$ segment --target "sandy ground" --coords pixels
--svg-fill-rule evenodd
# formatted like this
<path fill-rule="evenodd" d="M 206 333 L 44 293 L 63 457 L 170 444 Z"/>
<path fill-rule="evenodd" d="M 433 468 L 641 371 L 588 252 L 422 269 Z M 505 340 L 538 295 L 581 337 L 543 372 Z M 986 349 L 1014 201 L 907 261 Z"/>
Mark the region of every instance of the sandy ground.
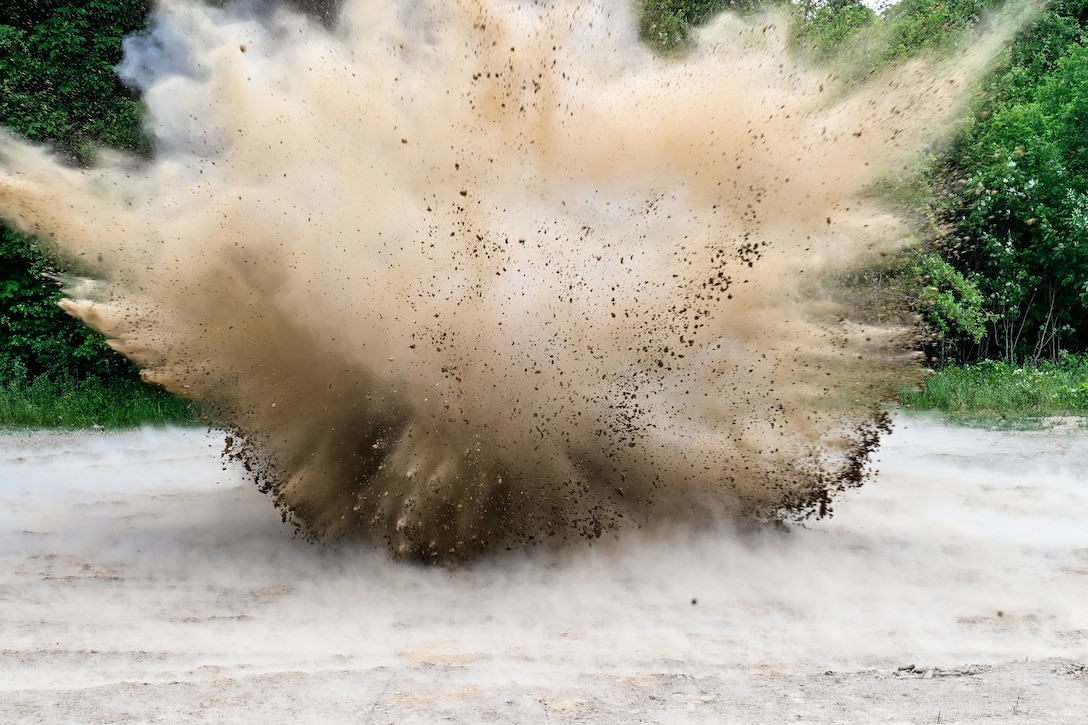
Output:
<path fill-rule="evenodd" d="M 0 437 L 0 720 L 18 722 L 392 722 L 1085 723 L 1088 711 L 1088 434 L 1074 430 L 1028 433 L 971 432 L 910 420 L 901 423 L 881 454 L 879 480 L 841 501 L 835 518 L 792 533 L 742 537 L 723 529 L 638 538 L 550 554 L 520 555 L 456 570 L 400 565 L 372 551 L 330 551 L 294 540 L 266 499 L 218 460 L 221 440 L 196 430 L 144 431 L 120 434 L 7 434 Z"/>

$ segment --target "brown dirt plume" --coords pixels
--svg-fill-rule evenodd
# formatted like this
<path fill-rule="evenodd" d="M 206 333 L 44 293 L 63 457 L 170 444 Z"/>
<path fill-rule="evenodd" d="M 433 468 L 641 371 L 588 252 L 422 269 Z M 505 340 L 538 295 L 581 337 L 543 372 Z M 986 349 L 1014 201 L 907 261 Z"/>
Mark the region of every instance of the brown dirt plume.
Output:
<path fill-rule="evenodd" d="M 13 138 L 1 141 L 0 209 L 8 219 L 46 238 L 99 279 L 74 285 L 64 308 L 98 328 L 153 381 L 216 408 L 261 485 L 308 536 L 324 539 L 363 537 L 385 542 L 398 554 L 441 558 L 675 521 L 700 522 L 725 515 L 780 520 L 827 513 L 831 493 L 860 483 L 886 421 L 878 410 L 897 384 L 917 374 L 906 330 L 872 328 L 821 292 L 823 279 L 908 241 L 900 221 L 865 199 L 865 189 L 941 136 L 1003 36 L 995 32 L 952 61 L 915 62 L 847 93 L 832 94 L 832 80 L 801 66 L 787 49 L 785 21 L 772 15 L 749 23 L 724 15 L 699 35 L 696 51 L 680 62 L 656 59 L 638 43 L 632 12 L 625 2 L 348 2 L 334 23 L 249 4 L 212 8 L 185 2 L 160 2 L 150 35 L 130 40 L 120 71 L 145 91 L 158 152 L 151 164 L 106 157 L 93 169 L 70 169 Z"/>

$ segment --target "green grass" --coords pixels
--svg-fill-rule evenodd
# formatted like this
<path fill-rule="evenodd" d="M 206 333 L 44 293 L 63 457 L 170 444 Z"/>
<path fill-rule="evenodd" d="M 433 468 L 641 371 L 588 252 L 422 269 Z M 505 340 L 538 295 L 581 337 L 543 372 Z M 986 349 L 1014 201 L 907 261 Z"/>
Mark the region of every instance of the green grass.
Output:
<path fill-rule="evenodd" d="M 925 388 L 920 391 L 903 391 L 902 396 L 903 407 L 908 410 L 935 412 L 947 419 L 971 424 L 984 423 L 1001 423 L 1013 427 L 1037 427 L 1031 422 L 1057 416 L 1088 417 L 1088 355 L 1065 355 L 1058 363 L 1042 362 L 1037 365 L 1016 366 L 1003 362 L 986 361 L 962 366 L 946 366 L 926 380 Z"/>
<path fill-rule="evenodd" d="M 987 361 L 963 366 L 946 366 L 927 379 L 924 391 L 902 391 L 902 407 L 908 411 L 931 412 L 951 421 L 972 425 L 1011 427 L 1040 427 L 1040 421 L 1057 416 L 1076 416 L 1088 419 L 1088 355 L 1065 355 L 1060 362 L 1018 367 L 1007 363 Z M 58 383 L 43 377 L 28 383 L 0 383 L 0 428 L 127 428 L 145 425 L 200 425 L 199 410 L 189 402 L 176 397 L 159 388 L 134 381 L 112 381 L 105 383 L 92 379 L 75 382 Z"/>
<path fill-rule="evenodd" d="M 129 428 L 145 425 L 199 425 L 197 410 L 188 402 L 178 398 L 162 389 L 135 381 L 110 381 L 106 383 L 92 379 L 60 383 L 41 377 L 30 382 L 0 383 L 0 428 L 92 428 L 96 426 L 107 429 Z"/>

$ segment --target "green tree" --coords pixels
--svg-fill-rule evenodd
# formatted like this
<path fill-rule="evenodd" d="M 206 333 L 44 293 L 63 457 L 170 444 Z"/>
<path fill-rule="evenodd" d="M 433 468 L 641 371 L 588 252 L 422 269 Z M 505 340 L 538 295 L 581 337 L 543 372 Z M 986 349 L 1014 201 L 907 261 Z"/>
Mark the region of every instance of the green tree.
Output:
<path fill-rule="evenodd" d="M 0 21 L 0 123 L 31 140 L 46 144 L 72 164 L 89 163 L 97 147 L 108 146 L 140 154 L 149 152 L 149 142 L 141 130 L 143 107 L 136 94 L 121 84 L 112 68 L 120 60 L 122 37 L 143 27 L 149 7 L 147 0 L 89 0 L 79 3 L 56 0 L 22 0 L 7 7 Z M 0 383 L 45 375 L 52 379 L 98 377 L 133 377 L 133 367 L 106 346 L 99 336 L 58 309 L 59 287 L 42 274 L 55 272 L 53 260 L 29 239 L 0 225 Z"/>
<path fill-rule="evenodd" d="M 826 60 L 841 52 L 859 38 L 860 33 L 867 28 L 871 28 L 879 23 L 879 17 L 873 10 L 858 0 L 805 0 L 796 6 L 799 15 L 798 24 L 798 41 L 800 46 L 811 54 L 818 60 Z"/>
<path fill-rule="evenodd" d="M 142 27 L 149 7 L 145 0 L 90 0 L 79 3 L 32 0 L 14 4 L 0 25 L 0 123 L 31 140 L 48 143 L 75 161 L 85 162 L 91 158 L 96 147 L 107 146 L 146 153 L 149 142 L 141 132 L 142 106 L 136 94 L 121 84 L 112 68 L 121 59 L 121 37 Z"/>
<path fill-rule="evenodd" d="M 948 216 L 961 238 L 969 241 L 968 253 L 956 262 L 962 272 L 973 279 L 984 296 L 993 320 L 988 335 L 976 351 L 979 356 L 1000 356 L 1012 361 L 1048 359 L 1057 360 L 1061 350 L 1082 351 L 1088 343 L 1088 54 L 1081 17 L 1050 12 L 1023 34 L 1008 65 L 996 74 L 990 95 L 980 108 L 975 121 L 949 159 L 948 176 L 958 176 L 958 188 Z M 1084 3 L 1073 6 L 1083 17 Z"/>
<path fill-rule="evenodd" d="M 639 23 L 640 36 L 649 46 L 662 53 L 675 54 L 684 51 L 690 43 L 692 29 L 719 13 L 727 10 L 744 13 L 783 4 L 785 0 L 635 0 Z"/>

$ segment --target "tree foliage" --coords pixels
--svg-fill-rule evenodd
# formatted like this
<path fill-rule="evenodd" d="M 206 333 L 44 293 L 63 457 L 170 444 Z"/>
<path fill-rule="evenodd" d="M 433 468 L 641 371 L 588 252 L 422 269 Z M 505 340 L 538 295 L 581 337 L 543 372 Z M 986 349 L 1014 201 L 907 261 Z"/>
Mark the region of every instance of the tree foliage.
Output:
<path fill-rule="evenodd" d="M 96 147 L 105 146 L 146 151 L 149 145 L 140 128 L 142 107 L 138 98 L 121 84 L 112 68 L 120 59 L 122 36 L 142 26 L 148 9 L 146 1 L 90 0 L 76 4 L 58 0 L 31 0 L 12 4 L 0 25 L 0 123 L 34 141 L 47 142 L 78 162 L 90 159 Z"/>
<path fill-rule="evenodd" d="M 60 0 L 21 0 L 8 6 L 0 20 L 0 122 L 10 130 L 47 145 L 72 164 L 87 163 L 96 149 L 105 146 L 146 154 L 150 144 L 141 131 L 143 111 L 139 98 L 120 83 L 112 67 L 120 60 L 122 37 L 143 27 L 148 9 L 147 0 L 88 0 L 77 3 Z M 43 375 L 51 379 L 132 377 L 132 367 L 106 346 L 101 337 L 62 312 L 56 304 L 60 289 L 43 274 L 55 272 L 53 260 L 31 240 L 6 227 L 0 226 L 0 382 L 16 383 Z"/>
<path fill-rule="evenodd" d="M 786 5 L 790 0 L 634 0 L 639 22 L 640 35 L 644 42 L 659 52 L 668 55 L 680 54 L 689 46 L 693 28 L 706 22 L 717 14 L 727 11 L 744 14 Z"/>
<path fill-rule="evenodd" d="M 813 52 L 817 58 L 826 57 L 836 53 L 856 40 L 862 31 L 873 26 L 877 21 L 878 16 L 872 9 L 857 0 L 824 0 L 818 3 L 809 0 L 798 5 L 800 11 L 799 36 L 801 46 Z"/>
<path fill-rule="evenodd" d="M 1011 361 L 1057 359 L 1062 350 L 1083 351 L 1088 343 L 1088 39 L 1083 25 L 1088 4 L 1081 0 L 1052 5 L 1017 39 L 1008 62 L 996 72 L 970 126 L 946 160 L 943 179 L 948 187 L 945 220 L 951 227 L 960 253 L 950 261 L 981 290 L 991 321 L 986 337 L 959 354 L 968 357 L 999 357 Z"/>

